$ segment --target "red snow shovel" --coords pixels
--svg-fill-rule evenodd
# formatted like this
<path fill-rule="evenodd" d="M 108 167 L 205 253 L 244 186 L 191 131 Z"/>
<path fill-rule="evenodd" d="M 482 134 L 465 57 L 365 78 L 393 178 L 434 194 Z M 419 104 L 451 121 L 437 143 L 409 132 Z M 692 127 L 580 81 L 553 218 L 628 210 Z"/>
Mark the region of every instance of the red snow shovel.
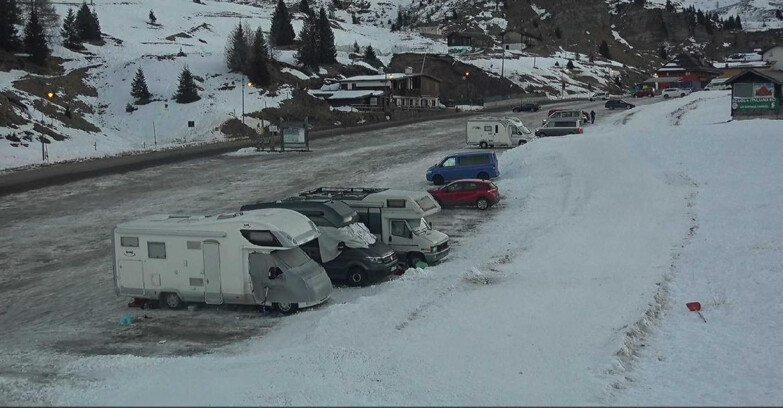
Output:
<path fill-rule="evenodd" d="M 704 322 L 706 323 L 706 320 L 700 312 L 701 308 L 701 306 L 700 302 L 688 302 L 690 303 L 686 303 L 686 305 L 690 311 L 696 311 Z"/>

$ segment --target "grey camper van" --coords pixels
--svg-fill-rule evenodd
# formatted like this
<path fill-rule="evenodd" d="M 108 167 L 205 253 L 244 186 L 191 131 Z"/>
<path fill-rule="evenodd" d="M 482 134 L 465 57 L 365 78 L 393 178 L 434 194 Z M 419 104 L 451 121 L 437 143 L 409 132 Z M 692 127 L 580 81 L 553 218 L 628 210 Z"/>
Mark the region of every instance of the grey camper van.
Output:
<path fill-rule="evenodd" d="M 272 202 L 261 202 L 243 205 L 240 210 L 244 212 L 260 209 L 279 208 L 292 210 L 304 215 L 315 223 L 320 233 L 320 237 L 301 246 L 308 256 L 322 265 L 330 278 L 334 281 L 344 281 L 353 286 L 358 286 L 379 280 L 395 272 L 398 268 L 398 258 L 394 250 L 373 235 L 360 221 L 357 212 L 343 202 L 324 199 L 301 200 L 297 199 Z"/>

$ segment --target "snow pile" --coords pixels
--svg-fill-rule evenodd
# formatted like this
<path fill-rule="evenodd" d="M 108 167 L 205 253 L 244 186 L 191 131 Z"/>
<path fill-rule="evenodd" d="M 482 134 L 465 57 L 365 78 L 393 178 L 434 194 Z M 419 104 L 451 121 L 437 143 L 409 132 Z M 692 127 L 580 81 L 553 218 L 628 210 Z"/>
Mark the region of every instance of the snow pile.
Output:
<path fill-rule="evenodd" d="M 213 354 L 178 358 L 103 356 L 78 359 L 56 377 L 75 380 L 54 384 L 45 395 L 53 404 L 106 405 L 368 405 L 455 405 L 770 404 L 780 401 L 783 357 L 775 340 L 781 336 L 779 291 L 783 284 L 782 220 L 777 214 L 783 191 L 775 187 L 780 173 L 779 122 L 759 120 L 728 123 L 729 98 L 726 92 L 698 92 L 682 98 L 605 116 L 579 136 L 539 139 L 500 155 L 501 178 L 496 182 L 505 198 L 492 217 L 479 226 L 442 265 L 410 270 L 400 278 L 383 284 L 375 294 L 339 304 L 334 303 L 289 317 L 266 335 Z M 683 306 L 685 301 L 702 300 L 707 324 Z"/>

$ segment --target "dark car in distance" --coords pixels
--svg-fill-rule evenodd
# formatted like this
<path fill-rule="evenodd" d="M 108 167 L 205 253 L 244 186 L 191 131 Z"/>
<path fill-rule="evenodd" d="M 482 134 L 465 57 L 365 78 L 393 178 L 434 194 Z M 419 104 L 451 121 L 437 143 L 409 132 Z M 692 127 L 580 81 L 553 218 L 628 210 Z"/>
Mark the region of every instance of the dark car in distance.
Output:
<path fill-rule="evenodd" d="M 474 206 L 480 210 L 485 210 L 499 201 L 499 195 L 497 186 L 493 183 L 489 181 L 478 179 L 465 179 L 455 181 L 437 189 L 427 190 L 438 202 L 442 206 L 446 207 L 451 206 Z"/>
<path fill-rule="evenodd" d="M 645 89 L 636 90 L 638 91 L 634 92 L 632 96 L 635 98 L 644 97 L 654 97 L 655 95 L 655 91 L 651 88 L 643 88 Z"/>
<path fill-rule="evenodd" d="M 514 112 L 520 112 L 525 111 L 536 112 L 540 109 L 540 105 L 536 103 L 524 103 L 514 107 L 512 110 Z"/>
<path fill-rule="evenodd" d="M 605 108 L 613 110 L 616 109 L 630 109 L 635 107 L 635 105 L 627 102 L 621 99 L 611 99 L 613 100 L 608 100 L 605 104 Z"/>

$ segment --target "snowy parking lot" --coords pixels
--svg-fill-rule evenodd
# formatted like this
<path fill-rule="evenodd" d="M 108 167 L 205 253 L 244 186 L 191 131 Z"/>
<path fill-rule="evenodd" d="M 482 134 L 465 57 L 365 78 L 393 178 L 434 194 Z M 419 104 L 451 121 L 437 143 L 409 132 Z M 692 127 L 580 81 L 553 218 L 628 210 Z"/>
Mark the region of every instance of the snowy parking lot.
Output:
<path fill-rule="evenodd" d="M 246 201 L 281 198 L 318 185 L 367 186 L 425 189 L 424 170 L 448 152 L 464 150 L 464 120 L 437 121 L 376 132 L 318 140 L 310 153 L 226 155 L 79 182 L 3 197 L 0 256 L 4 263 L 0 277 L 0 364 L 0 402 L 105 405 L 381 405 L 761 404 L 780 400 L 780 352 L 769 340 L 778 335 L 781 307 L 775 294 L 780 285 L 779 221 L 770 220 L 782 191 L 765 189 L 760 181 L 780 172 L 780 158 L 771 147 L 774 126 L 764 121 L 726 123 L 728 102 L 724 93 L 704 92 L 672 101 L 645 100 L 634 110 L 612 113 L 597 108 L 598 121 L 581 135 L 540 139 L 521 148 L 500 151 L 502 204 L 488 211 L 444 210 L 431 221 L 454 239 L 454 250 L 446 262 L 361 289 L 338 286 L 327 304 L 289 317 L 263 316 L 251 308 L 203 307 L 193 311 L 132 310 L 111 289 L 110 230 L 116 223 L 149 213 L 232 211 Z M 685 301 L 702 300 L 707 324 L 684 308 Z M 531 129 L 541 122 L 543 112 L 518 114 Z M 136 324 L 118 328 L 119 318 L 127 312 L 137 316 Z M 748 211 L 734 221 L 725 221 L 741 207 Z"/>

